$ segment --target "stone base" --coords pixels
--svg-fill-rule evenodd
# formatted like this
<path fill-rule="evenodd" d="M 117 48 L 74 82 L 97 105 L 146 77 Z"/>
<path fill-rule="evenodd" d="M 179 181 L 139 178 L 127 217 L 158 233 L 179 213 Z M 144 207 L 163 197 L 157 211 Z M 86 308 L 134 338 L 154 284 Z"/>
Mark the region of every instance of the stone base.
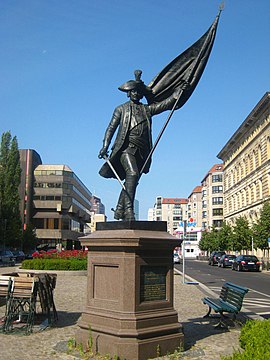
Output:
<path fill-rule="evenodd" d="M 180 327 L 177 334 L 165 335 L 143 339 L 135 338 L 122 338 L 115 336 L 92 331 L 91 334 L 93 343 L 92 350 L 94 354 L 101 354 L 105 355 L 110 354 L 111 357 L 118 356 L 120 360 L 137 360 L 135 359 L 144 360 L 153 359 L 159 356 L 163 356 L 173 352 L 180 347 L 183 347 L 184 341 L 184 336 L 182 332 L 182 328 Z M 83 344 L 84 350 L 88 349 L 89 343 L 89 331 L 84 331 L 83 329 L 79 329 L 76 335 L 76 340 L 77 344 Z"/>
<path fill-rule="evenodd" d="M 173 249 L 179 245 L 179 240 L 164 231 L 142 230 L 135 230 L 141 227 L 128 225 L 127 229 L 109 230 L 101 230 L 80 239 L 83 245 L 89 248 L 88 271 L 87 305 L 78 323 L 79 329 L 76 335 L 76 343 L 82 343 L 84 349 L 91 347 L 92 352 L 104 355 L 109 353 L 112 357 L 116 355 L 121 359 L 132 360 L 145 360 L 172 352 L 183 344 L 184 338 L 181 326 L 178 322 L 178 316 L 173 307 Z"/>

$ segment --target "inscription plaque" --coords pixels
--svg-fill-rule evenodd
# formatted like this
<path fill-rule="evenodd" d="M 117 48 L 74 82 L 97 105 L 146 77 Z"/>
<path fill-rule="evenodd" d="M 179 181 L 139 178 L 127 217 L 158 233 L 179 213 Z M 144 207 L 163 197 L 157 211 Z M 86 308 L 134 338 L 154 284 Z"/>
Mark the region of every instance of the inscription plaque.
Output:
<path fill-rule="evenodd" d="M 163 266 L 141 266 L 140 271 L 140 301 L 142 302 L 147 301 L 166 300 L 166 283 L 167 267 Z"/>

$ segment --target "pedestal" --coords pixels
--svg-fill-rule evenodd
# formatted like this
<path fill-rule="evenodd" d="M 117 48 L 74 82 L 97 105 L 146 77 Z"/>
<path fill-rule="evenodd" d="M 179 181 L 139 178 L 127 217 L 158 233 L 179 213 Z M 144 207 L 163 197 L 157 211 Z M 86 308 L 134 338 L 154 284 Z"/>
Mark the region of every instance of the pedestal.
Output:
<path fill-rule="evenodd" d="M 82 245 L 87 246 L 89 251 L 88 264 L 87 306 L 78 323 L 79 328 L 76 335 L 76 343 L 82 343 L 85 350 L 91 346 L 93 353 L 106 354 L 128 360 L 145 360 L 172 352 L 183 344 L 184 337 L 181 326 L 178 322 L 178 316 L 173 307 L 173 249 L 179 245 L 179 240 L 166 232 L 166 225 L 155 222 L 113 222 L 102 225 L 101 229 L 81 239 Z"/>

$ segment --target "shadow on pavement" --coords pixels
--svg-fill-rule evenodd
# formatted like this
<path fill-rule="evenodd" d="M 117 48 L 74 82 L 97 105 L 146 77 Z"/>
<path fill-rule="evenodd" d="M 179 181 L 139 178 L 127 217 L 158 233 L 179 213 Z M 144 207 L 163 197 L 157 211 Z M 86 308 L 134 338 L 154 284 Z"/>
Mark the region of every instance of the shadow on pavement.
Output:
<path fill-rule="evenodd" d="M 224 328 L 214 328 L 219 323 L 219 319 L 220 319 L 218 315 L 213 315 L 208 318 L 200 318 L 202 317 L 196 318 L 188 319 L 188 321 L 182 323 L 184 331 L 185 341 L 185 350 L 187 350 L 194 346 L 198 341 L 209 337 L 228 332 L 233 329 L 241 329 L 244 319 L 238 319 L 235 321 L 228 317 L 226 320 L 226 324 L 228 327 L 228 329 Z"/>
<path fill-rule="evenodd" d="M 81 315 L 81 313 L 79 312 L 60 311 L 59 311 L 57 312 L 58 316 L 58 319 L 55 324 L 54 327 L 62 328 L 68 326 L 76 325 L 77 322 Z"/>

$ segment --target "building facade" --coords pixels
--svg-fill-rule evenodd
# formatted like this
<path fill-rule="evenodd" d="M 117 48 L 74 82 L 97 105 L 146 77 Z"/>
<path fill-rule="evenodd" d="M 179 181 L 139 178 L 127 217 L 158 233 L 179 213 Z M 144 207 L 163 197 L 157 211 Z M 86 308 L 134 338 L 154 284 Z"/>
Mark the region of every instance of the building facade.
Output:
<path fill-rule="evenodd" d="M 65 165 L 38 165 L 34 171 L 34 180 L 33 213 L 33 217 L 32 221 L 33 225 L 36 229 L 36 235 L 40 243 L 55 246 L 61 243 L 66 249 L 80 248 L 80 243 L 78 238 L 89 232 L 88 225 L 91 219 L 92 200 L 92 194 L 71 169 Z"/>
<path fill-rule="evenodd" d="M 26 228 L 31 222 L 33 215 L 33 194 L 34 172 L 35 168 L 42 163 L 41 157 L 35 150 L 29 149 L 23 149 L 19 150 L 20 158 L 21 176 L 21 180 L 19 188 L 20 204 L 20 210 L 21 218 L 24 231 Z"/>
<path fill-rule="evenodd" d="M 149 209 L 148 214 L 148 221 L 167 221 L 167 231 L 173 235 L 175 231 L 179 226 L 180 221 L 187 219 L 187 213 L 188 199 L 180 198 L 165 198 L 158 196 L 155 203 L 153 208 Z"/>
<path fill-rule="evenodd" d="M 67 165 L 43 165 L 40 156 L 35 150 L 29 149 L 20 149 L 21 182 L 19 187 L 20 203 L 20 209 L 24 231 L 29 224 L 36 229 L 37 245 L 48 245 L 53 247 L 60 244 L 68 249 L 76 248 L 80 247 L 79 237 L 89 233 L 98 221 L 106 221 L 105 208 L 100 198 L 92 194 L 73 171 Z"/>
<path fill-rule="evenodd" d="M 264 202 L 270 199 L 270 94 L 268 91 L 262 98 L 229 140 L 217 156 L 224 161 L 224 196 L 225 200 L 224 213 L 224 218 L 229 224 L 234 224 L 236 218 L 240 216 L 245 216 L 251 225 L 257 220 Z"/>
<path fill-rule="evenodd" d="M 224 219 L 223 214 L 224 201 L 223 194 L 223 164 L 214 164 L 204 177 L 201 182 L 202 188 L 202 230 L 211 230 L 212 227 L 219 228 L 221 227 Z"/>

